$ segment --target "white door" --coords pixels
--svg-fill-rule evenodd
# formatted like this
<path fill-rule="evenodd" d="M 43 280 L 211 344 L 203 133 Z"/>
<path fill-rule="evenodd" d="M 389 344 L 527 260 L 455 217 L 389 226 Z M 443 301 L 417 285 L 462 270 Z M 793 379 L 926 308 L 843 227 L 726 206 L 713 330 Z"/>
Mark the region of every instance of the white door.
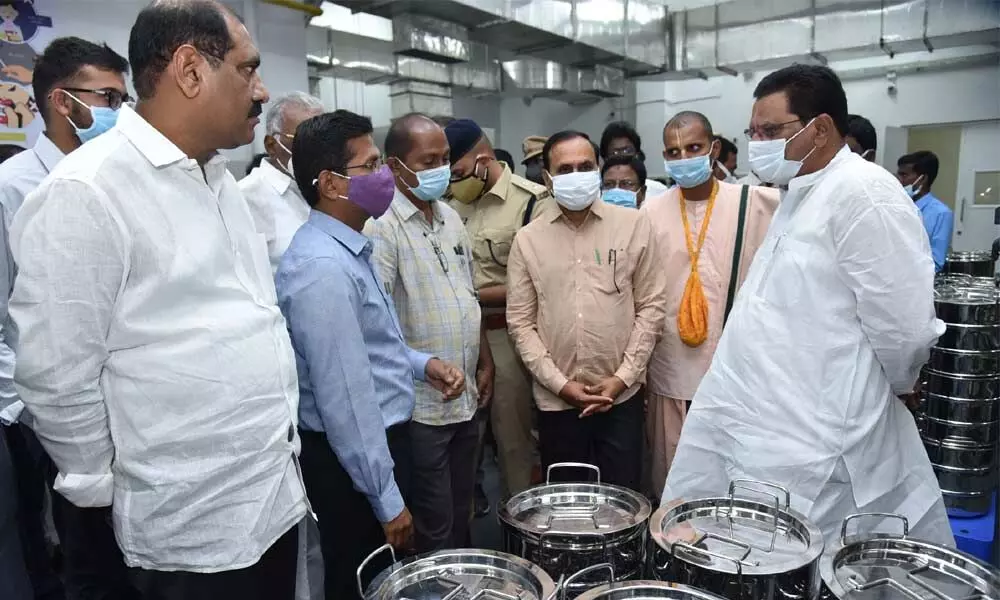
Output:
<path fill-rule="evenodd" d="M 980 173 L 980 184 L 986 177 L 981 174 L 1000 171 L 1000 120 L 967 124 L 963 126 L 960 150 L 958 179 L 956 189 L 955 226 L 952 245 L 953 250 L 960 251 L 990 250 L 993 240 L 1000 236 L 1000 231 L 995 223 L 994 214 L 998 206 L 989 196 L 983 194 L 984 190 L 976 191 L 976 174 Z"/>
<path fill-rule="evenodd" d="M 881 165 L 894 175 L 897 170 L 897 160 L 902 156 L 907 154 L 908 129 L 903 127 L 886 127 L 885 133 L 881 140 L 880 149 L 882 153 Z"/>

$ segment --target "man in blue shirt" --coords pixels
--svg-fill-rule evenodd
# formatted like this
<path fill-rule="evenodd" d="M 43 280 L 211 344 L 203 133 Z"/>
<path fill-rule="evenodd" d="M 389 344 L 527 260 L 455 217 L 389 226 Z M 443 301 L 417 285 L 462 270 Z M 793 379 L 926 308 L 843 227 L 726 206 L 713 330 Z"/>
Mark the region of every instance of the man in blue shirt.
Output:
<path fill-rule="evenodd" d="M 931 187 L 937 176 L 940 162 L 934 153 L 927 151 L 920 151 L 900 157 L 897 162 L 897 177 L 920 211 L 928 236 L 937 273 L 943 269 L 952 237 L 953 223 L 953 211 L 931 193 Z"/>
<path fill-rule="evenodd" d="M 296 182 L 312 210 L 307 222 L 298 230 L 280 263 L 276 276 L 278 303 L 286 319 L 296 357 L 300 395 L 301 466 L 308 496 L 318 519 L 325 569 L 326 599 L 356 598 L 355 570 L 370 552 L 387 542 L 401 551 L 410 548 L 412 521 L 406 502 L 411 447 L 408 428 L 415 402 L 414 377 L 428 383 L 450 400 L 463 394 L 466 379 L 460 369 L 406 346 L 392 300 L 371 264 L 372 242 L 361 233 L 367 219 L 380 217 L 390 205 L 394 191 L 393 178 L 372 139 L 371 119 L 341 109 L 308 120 L 297 128 L 293 149 Z M 379 567 L 373 563 L 369 576 L 377 575 Z"/>

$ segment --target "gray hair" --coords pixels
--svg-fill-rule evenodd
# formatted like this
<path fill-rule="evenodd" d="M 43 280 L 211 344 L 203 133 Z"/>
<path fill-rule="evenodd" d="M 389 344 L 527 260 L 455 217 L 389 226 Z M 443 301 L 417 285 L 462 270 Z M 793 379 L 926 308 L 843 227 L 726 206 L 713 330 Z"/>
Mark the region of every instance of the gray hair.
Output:
<path fill-rule="evenodd" d="M 315 110 L 324 111 L 324 106 L 322 101 L 314 96 L 303 92 L 295 91 L 282 96 L 272 103 L 268 110 L 266 118 L 266 130 L 267 134 L 272 135 L 279 133 L 284 127 L 284 115 L 288 107 L 296 107 L 308 110 Z"/>

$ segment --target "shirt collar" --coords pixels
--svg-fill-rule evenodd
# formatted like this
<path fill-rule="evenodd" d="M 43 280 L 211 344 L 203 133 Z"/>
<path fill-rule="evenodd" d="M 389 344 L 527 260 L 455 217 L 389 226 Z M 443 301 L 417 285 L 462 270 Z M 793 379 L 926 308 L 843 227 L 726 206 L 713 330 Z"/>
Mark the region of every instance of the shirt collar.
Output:
<path fill-rule="evenodd" d="M 492 195 L 504 201 L 508 197 L 508 193 L 511 182 L 512 173 L 509 167 L 504 162 L 504 168 L 502 173 L 495 184 L 483 195 Z"/>
<path fill-rule="evenodd" d="M 51 172 L 66 155 L 49 139 L 44 132 L 39 134 L 35 143 L 32 149 L 45 168 L 47 172 Z"/>
<path fill-rule="evenodd" d="M 311 209 L 308 222 L 339 242 L 356 256 L 360 256 L 371 244 L 370 240 L 361 233 L 356 231 L 337 219 L 320 211 Z"/>
<path fill-rule="evenodd" d="M 179 148 L 159 131 L 150 124 L 128 105 L 124 105 L 120 108 L 116 127 L 155 168 L 159 168 L 188 160 L 186 167 L 197 167 L 197 161 L 189 157 Z M 218 170 L 217 164 L 224 166 L 227 160 L 220 154 L 216 153 L 207 163 L 205 167 L 212 166 L 213 170 Z"/>
<path fill-rule="evenodd" d="M 394 197 L 390 207 L 394 214 L 403 222 L 405 222 L 418 215 L 422 216 L 422 212 L 406 197 L 397 186 L 394 190 Z M 440 208 L 438 205 L 440 201 L 430 203 L 433 217 L 435 222 L 442 224 L 444 223 Z"/>
<path fill-rule="evenodd" d="M 607 206 L 600 196 L 589 206 L 589 214 L 599 219 L 603 219 L 607 210 Z M 550 216 L 550 222 L 555 222 L 561 217 L 565 218 L 566 216 L 561 209 L 557 206 Z M 586 223 L 586 218 L 583 222 Z M 569 222 L 567 217 L 567 222 Z"/>
<path fill-rule="evenodd" d="M 292 181 L 291 177 L 273 165 L 267 157 L 260 162 L 261 174 L 268 183 L 280 195 L 284 195 L 287 190 L 291 187 Z"/>
<path fill-rule="evenodd" d="M 827 174 L 844 164 L 848 163 L 852 160 L 865 161 L 858 156 L 854 154 L 845 143 L 827 165 L 813 173 L 793 178 L 788 186 L 788 191 L 791 192 L 802 190 L 812 187 Z"/>
<path fill-rule="evenodd" d="M 933 202 L 936 198 L 929 192 L 928 192 L 918 200 L 915 203 L 918 209 L 924 209 Z"/>

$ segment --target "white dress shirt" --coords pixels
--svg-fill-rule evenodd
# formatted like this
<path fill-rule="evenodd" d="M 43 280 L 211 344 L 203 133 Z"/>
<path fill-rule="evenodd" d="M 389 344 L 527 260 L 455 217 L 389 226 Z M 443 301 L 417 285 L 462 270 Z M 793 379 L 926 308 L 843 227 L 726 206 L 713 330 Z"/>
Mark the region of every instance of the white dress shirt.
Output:
<path fill-rule="evenodd" d="M 939 543 L 954 544 L 938 485 L 910 412 L 896 396 L 911 391 L 929 351 L 945 327 L 935 316 L 933 301 L 934 266 L 918 211 L 890 173 L 850 152 L 845 146 L 825 169 L 792 180 L 737 297 L 714 358 L 693 399 L 663 494 L 663 501 L 724 495 L 732 479 L 746 478 L 783 485 L 791 494 L 791 507 L 807 515 L 823 532 L 828 544 L 839 539 L 841 523 L 852 512 L 892 512 L 927 527 L 913 536 Z"/>
<path fill-rule="evenodd" d="M 10 425 L 23 417 L 26 423 L 30 422 L 29 415 L 22 413 L 24 406 L 17 394 L 14 384 L 15 355 L 13 349 L 17 343 L 17 332 L 8 315 L 8 301 L 13 288 L 16 269 L 8 244 L 8 229 L 12 219 L 28 194 L 36 189 L 45 178 L 66 155 L 44 134 L 39 135 L 33 148 L 17 154 L 0 165 L 0 204 L 3 210 L 0 237 L 0 247 L 4 255 L 0 259 L 0 423 Z"/>
<path fill-rule="evenodd" d="M 272 275 L 276 272 L 281 259 L 296 232 L 309 217 L 310 208 L 300 192 L 295 181 L 282 171 L 275 167 L 265 158 L 250 174 L 239 182 L 239 187 L 245 197 L 258 232 L 265 237 L 272 271 Z"/>
<path fill-rule="evenodd" d="M 21 334 L 15 380 L 19 394 L 35 418 L 34 429 L 60 470 L 54 487 L 77 506 L 112 506 L 115 532 L 127 565 L 149 569 L 215 572 L 252 566 L 278 538 L 304 517 L 307 504 L 297 466 L 297 381 L 292 350 L 276 299 L 263 237 L 256 233 L 248 209 L 221 156 L 215 156 L 203 168 L 128 107 L 122 107 L 117 126 L 67 158 L 25 202 L 12 223 L 10 242 L 19 270 L 9 310 Z"/>

